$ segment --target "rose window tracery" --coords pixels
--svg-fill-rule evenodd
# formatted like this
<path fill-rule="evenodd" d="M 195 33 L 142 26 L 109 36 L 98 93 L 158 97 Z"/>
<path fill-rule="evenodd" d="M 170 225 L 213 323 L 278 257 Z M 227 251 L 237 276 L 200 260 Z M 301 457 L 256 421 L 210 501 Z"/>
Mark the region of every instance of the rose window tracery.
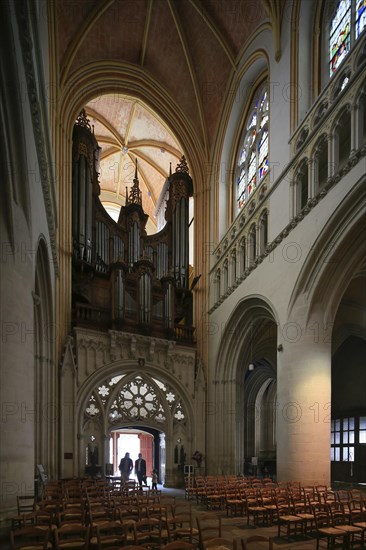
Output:
<path fill-rule="evenodd" d="M 154 387 L 139 376 L 133 380 L 126 383 L 119 391 L 116 398 L 113 403 L 109 417 L 111 421 L 115 421 L 121 418 L 126 417 L 133 420 L 140 420 L 153 419 L 158 422 L 164 422 L 166 418 L 160 399 Z"/>
<path fill-rule="evenodd" d="M 186 418 L 182 401 L 173 388 L 168 384 L 160 379 L 145 377 L 139 375 L 132 379 L 125 381 L 126 375 L 116 375 L 105 380 L 92 392 L 85 409 L 85 417 L 89 419 L 106 415 L 110 423 L 114 424 L 126 421 L 145 421 L 154 422 L 160 425 L 167 422 L 167 412 L 170 411 L 172 422 L 184 422 Z"/>

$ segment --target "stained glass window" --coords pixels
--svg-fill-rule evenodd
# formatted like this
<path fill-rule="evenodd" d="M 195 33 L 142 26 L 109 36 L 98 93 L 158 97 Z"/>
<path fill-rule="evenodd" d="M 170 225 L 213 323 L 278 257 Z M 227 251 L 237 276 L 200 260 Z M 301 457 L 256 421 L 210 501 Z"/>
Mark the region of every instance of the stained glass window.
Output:
<path fill-rule="evenodd" d="M 335 73 L 355 42 L 366 27 L 366 0 L 339 0 L 334 16 L 330 23 L 329 46 L 329 53 L 330 77 Z"/>
<path fill-rule="evenodd" d="M 330 76 L 332 76 L 350 50 L 350 40 L 351 18 L 351 0 L 341 0 L 338 4 L 335 15 L 331 23 L 330 34 Z"/>
<path fill-rule="evenodd" d="M 236 187 L 236 197 L 238 209 L 241 209 L 246 203 L 262 179 L 268 171 L 268 107 L 267 82 L 265 82 L 256 92 L 248 115 L 244 134 L 241 143 L 241 147 L 238 157 Z"/>
<path fill-rule="evenodd" d="M 356 3 L 356 19 L 355 38 L 357 39 L 365 27 L 366 25 L 366 0 L 357 0 Z"/>

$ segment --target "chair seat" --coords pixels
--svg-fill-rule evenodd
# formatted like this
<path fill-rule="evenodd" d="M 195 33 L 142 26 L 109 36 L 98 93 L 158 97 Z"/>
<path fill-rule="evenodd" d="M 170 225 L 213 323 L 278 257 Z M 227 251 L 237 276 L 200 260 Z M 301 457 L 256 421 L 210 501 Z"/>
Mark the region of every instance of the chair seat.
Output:
<path fill-rule="evenodd" d="M 297 522 L 301 521 L 301 517 L 296 515 L 281 515 L 280 517 L 279 515 L 279 520 L 285 522 Z"/>
<path fill-rule="evenodd" d="M 84 549 L 85 547 L 85 541 L 86 540 L 82 539 L 79 541 L 74 540 L 67 542 L 69 541 L 64 541 L 59 543 L 59 549 L 65 549 L 65 550 L 69 549 L 76 550 L 77 548 Z"/>
<path fill-rule="evenodd" d="M 362 533 L 362 528 L 354 525 L 341 524 L 339 527 L 339 529 L 346 532 L 350 534 Z M 337 528 L 338 530 L 338 527 L 335 528 Z"/>
<path fill-rule="evenodd" d="M 186 527 L 187 528 L 181 527 L 183 528 L 177 528 L 176 531 L 177 536 L 187 536 L 191 535 L 192 536 L 196 536 L 199 534 L 199 530 L 197 528 L 191 527 L 192 528 Z"/>
<path fill-rule="evenodd" d="M 347 534 L 346 531 L 345 531 L 340 528 L 330 527 L 326 527 L 324 528 L 320 528 L 317 530 L 318 532 L 327 536 L 341 536 L 341 534 L 345 535 Z"/>

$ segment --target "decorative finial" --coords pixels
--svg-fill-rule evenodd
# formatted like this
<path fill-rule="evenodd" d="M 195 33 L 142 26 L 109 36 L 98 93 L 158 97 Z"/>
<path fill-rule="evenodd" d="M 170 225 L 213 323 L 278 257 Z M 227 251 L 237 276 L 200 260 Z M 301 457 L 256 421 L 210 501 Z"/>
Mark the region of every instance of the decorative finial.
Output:
<path fill-rule="evenodd" d="M 181 158 L 181 162 L 177 165 L 176 170 L 176 172 L 181 172 L 189 174 L 189 171 L 186 159 L 184 155 Z"/>
<path fill-rule="evenodd" d="M 133 180 L 133 185 L 131 188 L 129 195 L 127 195 L 127 187 L 126 190 L 126 205 L 129 204 L 137 204 L 142 205 L 142 197 L 141 192 L 139 188 L 139 184 L 137 166 L 137 160 L 136 158 L 135 175 L 135 176 Z"/>
<path fill-rule="evenodd" d="M 87 118 L 85 109 L 82 109 L 77 118 L 75 124 L 82 127 L 86 128 L 91 131 L 91 127 L 89 119 Z"/>

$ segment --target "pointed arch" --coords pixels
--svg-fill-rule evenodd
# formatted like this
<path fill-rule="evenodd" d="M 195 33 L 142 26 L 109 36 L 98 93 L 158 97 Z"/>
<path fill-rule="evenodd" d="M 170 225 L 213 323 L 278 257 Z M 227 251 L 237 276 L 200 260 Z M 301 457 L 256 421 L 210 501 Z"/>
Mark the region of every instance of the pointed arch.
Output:
<path fill-rule="evenodd" d="M 218 355 L 211 383 L 208 388 L 209 402 L 216 404 L 207 420 L 211 425 L 211 435 L 207 452 L 214 457 L 210 463 L 210 471 L 222 473 L 243 471 L 245 452 L 244 442 L 245 426 L 245 403 L 246 373 L 248 373 L 250 362 L 255 365 L 264 364 L 273 365 L 272 379 L 275 373 L 277 338 L 277 315 L 273 306 L 267 299 L 261 296 L 252 295 L 240 301 L 226 324 L 222 334 Z"/>
<path fill-rule="evenodd" d="M 184 434 L 187 451 L 191 452 L 189 446 L 194 439 L 194 413 L 192 399 L 184 385 L 178 381 L 169 371 L 151 363 L 136 370 L 136 365 L 131 361 L 110 364 L 89 376 L 77 392 L 77 405 L 76 409 L 78 449 L 78 472 L 83 473 L 85 450 L 91 434 L 96 438 L 95 443 L 99 448 L 100 464 L 105 464 L 108 460 L 109 449 L 107 443 L 110 432 L 114 430 L 133 426 L 141 429 L 145 427 L 165 433 L 167 465 L 172 461 L 174 443 L 177 434 Z"/>
<path fill-rule="evenodd" d="M 302 302 L 309 304 L 306 318 L 308 323 L 313 311 L 320 306 L 323 312 L 324 327 L 331 326 L 343 293 L 349 282 L 364 266 L 366 253 L 366 244 L 364 236 L 364 231 L 366 218 L 364 205 L 366 198 L 366 178 L 364 174 L 355 185 L 332 215 L 308 255 L 297 280 L 289 303 L 288 314 L 289 319 L 296 308 L 297 301 L 301 298 Z"/>
<path fill-rule="evenodd" d="M 50 259 L 45 238 L 41 236 L 38 243 L 35 268 L 35 279 L 33 296 L 34 304 L 34 400 L 37 420 L 35 424 L 35 463 L 43 465 L 51 479 L 56 475 L 57 446 L 56 431 L 56 422 L 58 406 L 56 390 L 56 379 L 54 369 L 54 355 L 55 329 L 53 321 L 53 306 L 50 267 Z"/>

